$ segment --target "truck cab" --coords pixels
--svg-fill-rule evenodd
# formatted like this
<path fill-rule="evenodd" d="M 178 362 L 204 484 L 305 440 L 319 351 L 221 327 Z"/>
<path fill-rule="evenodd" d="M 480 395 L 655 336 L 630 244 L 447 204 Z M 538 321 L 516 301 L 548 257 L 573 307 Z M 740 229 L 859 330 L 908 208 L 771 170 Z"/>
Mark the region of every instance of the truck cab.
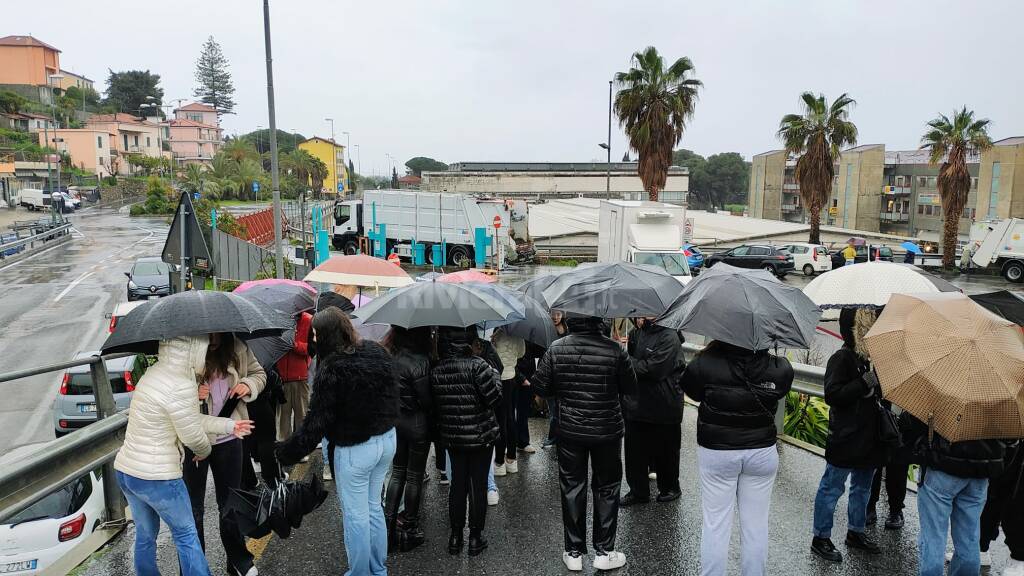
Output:
<path fill-rule="evenodd" d="M 599 217 L 598 262 L 624 261 L 636 264 L 656 266 L 665 270 L 683 284 L 687 284 L 693 277 L 683 247 L 683 234 L 685 219 L 685 207 L 676 205 L 657 202 L 615 200 L 602 202 Z"/>
<path fill-rule="evenodd" d="M 364 235 L 361 223 L 363 206 L 361 201 L 357 200 L 337 202 L 334 206 L 333 218 L 334 222 L 332 235 L 334 248 L 343 252 L 347 255 L 352 255 L 357 253 L 359 249 L 359 238 Z"/>

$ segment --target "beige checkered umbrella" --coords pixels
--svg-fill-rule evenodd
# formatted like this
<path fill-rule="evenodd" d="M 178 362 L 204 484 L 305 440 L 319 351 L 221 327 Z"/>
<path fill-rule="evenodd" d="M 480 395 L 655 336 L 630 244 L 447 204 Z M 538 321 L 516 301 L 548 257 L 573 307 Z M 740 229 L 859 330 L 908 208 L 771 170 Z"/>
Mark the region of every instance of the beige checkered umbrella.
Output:
<path fill-rule="evenodd" d="M 879 377 L 884 397 L 925 422 L 932 421 L 935 431 L 951 442 L 968 440 L 1024 437 L 1024 336 L 1015 324 L 991 313 L 960 293 L 933 293 L 929 294 L 893 294 L 882 314 L 865 337 L 865 342 Z"/>

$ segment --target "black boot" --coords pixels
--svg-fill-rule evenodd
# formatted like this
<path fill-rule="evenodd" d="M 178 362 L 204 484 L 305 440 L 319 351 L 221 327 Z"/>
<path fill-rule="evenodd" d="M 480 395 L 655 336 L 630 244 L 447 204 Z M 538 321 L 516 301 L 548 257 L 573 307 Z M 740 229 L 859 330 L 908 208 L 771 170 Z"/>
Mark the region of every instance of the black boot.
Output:
<path fill-rule="evenodd" d="M 904 525 L 904 518 L 901 510 L 894 512 L 890 512 L 890 513 L 885 523 L 885 530 L 896 530 L 901 529 Z"/>
<path fill-rule="evenodd" d="M 880 548 L 877 543 L 870 539 L 862 532 L 856 532 L 851 530 L 847 532 L 846 541 L 847 548 L 859 549 L 874 554 L 880 553 Z"/>
<path fill-rule="evenodd" d="M 425 536 L 423 530 L 419 528 L 418 523 L 407 521 L 403 527 L 399 531 L 399 551 L 404 552 L 410 551 L 423 544 L 425 540 Z"/>
<path fill-rule="evenodd" d="M 464 538 L 461 528 L 457 531 L 452 531 L 449 539 L 448 548 L 449 555 L 459 555 L 461 552 L 464 545 Z"/>
<path fill-rule="evenodd" d="M 477 556 L 489 547 L 487 540 L 483 537 L 481 532 L 471 532 L 469 539 L 469 543 L 468 552 L 469 556 Z"/>
<path fill-rule="evenodd" d="M 397 549 L 398 537 L 398 533 L 399 529 L 397 525 L 397 516 L 385 514 L 385 520 L 388 538 L 388 553 L 392 553 Z"/>
<path fill-rule="evenodd" d="M 842 554 L 837 550 L 832 542 L 829 538 L 824 538 L 814 537 L 812 540 L 811 549 L 813 553 L 826 560 L 833 562 L 842 562 Z"/>

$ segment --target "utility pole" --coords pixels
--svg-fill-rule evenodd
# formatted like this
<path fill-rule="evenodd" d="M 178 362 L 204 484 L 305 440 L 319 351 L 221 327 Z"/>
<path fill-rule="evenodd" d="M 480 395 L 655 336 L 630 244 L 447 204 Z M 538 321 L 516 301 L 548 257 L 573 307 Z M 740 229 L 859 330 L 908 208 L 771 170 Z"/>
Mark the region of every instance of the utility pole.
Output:
<path fill-rule="evenodd" d="M 264 0 L 263 4 L 268 100 L 270 135 L 272 190 L 275 252 L 276 260 L 276 278 L 284 278 L 284 268 L 282 240 L 282 220 L 280 198 L 280 189 L 275 109 L 273 81 L 273 72 L 270 27 L 270 17 L 269 0 Z"/>
<path fill-rule="evenodd" d="M 329 122 L 331 126 L 331 145 L 332 154 L 331 163 L 328 168 L 333 172 L 334 176 L 333 185 L 333 194 L 337 194 L 338 175 L 337 166 L 337 153 L 335 141 L 335 127 L 333 118 L 325 118 L 325 121 Z"/>
<path fill-rule="evenodd" d="M 351 154 L 350 133 L 346 131 L 342 133 L 346 136 L 346 146 L 344 151 L 343 160 L 345 164 L 346 174 L 348 169 L 348 164 L 351 160 Z M 349 193 L 351 192 L 351 185 L 352 175 L 348 173 L 348 178 L 346 182 L 346 192 Z"/>
<path fill-rule="evenodd" d="M 606 195 L 607 199 L 611 200 L 610 183 L 611 151 L 611 137 L 612 115 L 612 92 L 613 82 L 609 80 L 608 85 L 609 89 L 608 108 L 608 123 L 607 150 L 606 186 Z"/>

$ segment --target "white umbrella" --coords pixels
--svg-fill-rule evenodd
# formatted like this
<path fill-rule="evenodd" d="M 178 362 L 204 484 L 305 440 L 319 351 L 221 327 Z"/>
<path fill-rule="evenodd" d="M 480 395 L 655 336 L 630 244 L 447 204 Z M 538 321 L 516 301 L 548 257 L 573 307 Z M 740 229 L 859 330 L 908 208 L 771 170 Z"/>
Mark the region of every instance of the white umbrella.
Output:
<path fill-rule="evenodd" d="M 804 288 L 804 293 L 817 305 L 823 309 L 854 308 L 862 307 L 879 308 L 886 305 L 893 294 L 921 293 L 936 293 L 940 290 L 923 275 L 904 265 L 882 261 L 871 261 L 863 263 L 844 266 L 823 274 L 812 281 Z"/>

